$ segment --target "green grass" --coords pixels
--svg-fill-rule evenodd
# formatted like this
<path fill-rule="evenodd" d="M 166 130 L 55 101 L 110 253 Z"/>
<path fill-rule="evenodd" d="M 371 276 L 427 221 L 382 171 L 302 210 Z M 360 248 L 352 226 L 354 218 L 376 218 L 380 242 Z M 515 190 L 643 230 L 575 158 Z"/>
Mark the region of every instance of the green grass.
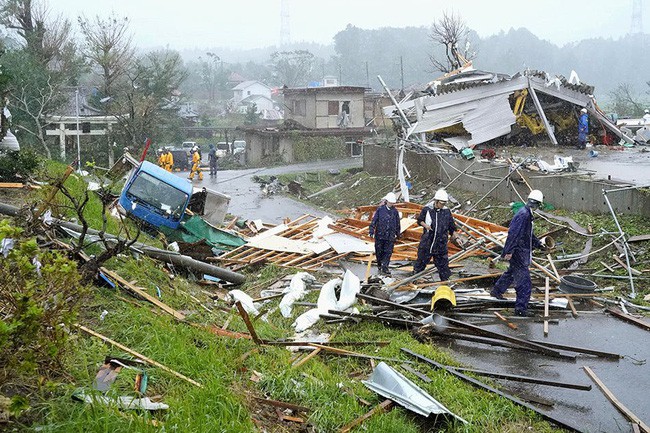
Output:
<path fill-rule="evenodd" d="M 203 329 L 179 322 L 149 303 L 137 300 L 121 290 L 95 287 L 80 316 L 80 323 L 202 384 L 202 389 L 156 367 L 146 366 L 150 381 L 147 396 L 160 395 L 171 409 L 155 414 L 119 411 L 115 408 L 72 401 L 72 393 L 79 388 L 89 390 L 94 377 L 105 356 L 133 357 L 80 331 L 74 331 L 70 352 L 61 370 L 52 372 L 50 379 L 26 378 L 26 382 L 43 384 L 30 387 L 31 409 L 14 426 L 20 430 L 50 432 L 159 432 L 163 429 L 148 424 L 152 419 L 164 424 L 164 431 L 211 432 L 259 432 L 251 418 L 261 418 L 268 431 L 293 431 L 290 424 L 280 422 L 274 414 L 265 418 L 248 396 L 256 395 L 309 407 L 308 422 L 319 432 L 333 432 L 370 410 L 344 388 L 375 405 L 384 400 L 361 383 L 373 370 L 369 360 L 322 353 L 295 369 L 289 365 L 294 354 L 282 347 L 258 347 L 250 340 L 219 337 Z M 452 411 L 470 422 L 468 426 L 455 422 L 433 425 L 399 407 L 371 417 L 354 431 L 413 433 L 427 431 L 464 432 L 554 432 L 559 430 L 532 413 L 488 392 L 478 390 L 448 374 L 418 362 L 413 366 L 431 378 L 432 383 L 426 383 L 407 372 L 402 372 Z M 155 295 L 158 287 L 166 304 L 185 313 L 188 321 L 196 324 L 221 326 L 230 319 L 229 330 L 247 332 L 244 323 L 233 310 L 224 311 L 226 304 L 209 297 L 209 290 L 179 275 L 171 279 L 159 263 L 144 257 L 138 259 L 126 256 L 113 258 L 106 266 Z M 407 331 L 373 322 L 362 322 L 358 324 L 328 325 L 319 322 L 317 329 L 336 334 L 335 341 L 389 341 L 385 347 L 361 346 L 347 348 L 367 355 L 414 360 L 399 349 L 405 347 L 444 364 L 458 365 L 443 344 L 419 342 Z M 318 197 L 322 206 L 332 208 L 371 203 L 392 180 L 343 171 L 340 175 L 321 174 L 321 181 L 306 180 L 312 175 L 303 175 L 303 187 L 312 193 L 330 184 L 346 181 L 346 188 Z M 254 322 L 258 334 L 265 339 L 290 338 L 292 321 L 309 307 L 295 306 L 292 318 L 283 318 L 277 309 L 279 298 L 267 303 L 271 311 L 268 324 L 259 319 Z M 272 265 L 246 270 L 249 279 L 243 290 L 258 291 L 287 274 L 288 270 Z M 572 215 L 579 224 L 592 223 L 594 230 L 611 229 L 609 218 Z M 624 228 L 631 234 L 644 232 L 648 219 L 623 217 Z M 121 395 L 130 391 L 133 372 L 122 372 L 115 384 L 115 393 Z M 585 238 L 569 234 L 564 238 L 566 254 L 581 250 Z M 509 219 L 509 209 L 495 208 L 489 211 L 492 219 Z M 539 221 L 538 232 L 553 228 L 550 224 Z M 318 292 L 308 293 L 305 301 L 316 302 Z M 319 274 L 319 282 L 324 283 L 329 278 Z M 102 322 L 99 317 L 104 310 L 108 313 Z M 260 381 L 250 380 L 259 374 Z M 399 370 L 398 362 L 390 365 Z M 348 187 L 358 181 L 356 188 Z"/>

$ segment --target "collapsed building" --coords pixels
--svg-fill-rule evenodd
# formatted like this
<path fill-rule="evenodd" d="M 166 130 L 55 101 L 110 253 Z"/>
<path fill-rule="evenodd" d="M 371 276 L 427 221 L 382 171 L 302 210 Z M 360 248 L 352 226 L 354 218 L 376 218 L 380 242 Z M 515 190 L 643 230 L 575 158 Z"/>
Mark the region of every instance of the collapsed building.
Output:
<path fill-rule="evenodd" d="M 594 87 L 581 83 L 574 71 L 568 80 L 561 76 L 552 76 L 545 72 L 528 70 L 512 76 L 473 69 L 470 64 L 429 83 L 421 94 L 409 94 L 402 100 L 384 108 L 384 114 L 402 124 L 406 146 L 435 144 L 450 145 L 459 150 L 485 143 L 498 144 L 505 142 L 519 144 L 531 144 L 546 136 L 553 145 L 574 143 L 577 129 L 577 118 L 581 109 L 586 108 L 590 116 L 592 134 L 590 138 L 594 144 L 613 144 L 622 140 L 626 143 L 634 144 L 632 136 L 621 131 L 612 120 L 599 108 L 593 95 Z"/>

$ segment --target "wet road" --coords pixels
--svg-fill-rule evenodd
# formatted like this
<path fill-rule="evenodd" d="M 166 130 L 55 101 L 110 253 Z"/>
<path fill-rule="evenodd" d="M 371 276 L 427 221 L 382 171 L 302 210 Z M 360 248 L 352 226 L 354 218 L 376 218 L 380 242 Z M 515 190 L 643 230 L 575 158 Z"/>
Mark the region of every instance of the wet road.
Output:
<path fill-rule="evenodd" d="M 329 215 L 324 211 L 307 205 L 282 194 L 275 194 L 268 196 L 262 193 L 260 185 L 252 180 L 252 176 L 266 176 L 293 173 L 325 171 L 331 169 L 345 169 L 363 166 L 362 158 L 348 158 L 346 159 L 296 164 L 285 166 L 265 168 L 218 171 L 217 178 L 210 178 L 208 170 L 204 170 L 204 177 L 203 181 L 194 180 L 194 186 L 202 186 L 231 196 L 228 213 L 250 220 L 261 219 L 265 222 L 276 224 L 281 223 L 284 218 L 295 219 L 305 214 L 309 214 L 319 217 Z M 187 177 L 187 172 L 182 172 L 177 174 L 182 177 Z"/>
<path fill-rule="evenodd" d="M 501 324 L 484 325 L 487 329 L 514 336 L 617 353 L 625 357 L 618 360 L 610 360 L 587 355 L 578 355 L 576 363 L 526 352 L 459 341 L 448 344 L 449 350 L 457 360 L 473 368 L 498 372 L 537 377 L 560 381 L 592 385 L 591 391 L 583 391 L 494 379 L 516 395 L 521 392 L 555 402 L 552 408 L 536 405 L 542 410 L 568 424 L 590 433 L 633 432 L 631 425 L 613 406 L 585 373 L 582 367 L 588 366 L 621 402 L 646 423 L 650 423 L 650 399 L 647 394 L 650 387 L 650 346 L 647 331 L 608 315 L 594 312 L 581 314 L 575 319 L 570 316 L 561 318 L 558 325 L 550 324 L 549 335 L 545 340 L 543 333 L 543 323 L 517 321 L 518 330 L 514 331 Z"/>

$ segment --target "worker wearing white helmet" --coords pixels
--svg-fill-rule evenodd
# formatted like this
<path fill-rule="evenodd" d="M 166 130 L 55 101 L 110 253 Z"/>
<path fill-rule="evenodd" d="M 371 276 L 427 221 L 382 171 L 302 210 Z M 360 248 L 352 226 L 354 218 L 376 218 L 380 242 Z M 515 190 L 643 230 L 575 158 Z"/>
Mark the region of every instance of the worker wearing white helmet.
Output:
<path fill-rule="evenodd" d="M 433 206 L 429 205 L 425 206 L 420 213 L 417 219 L 418 226 L 423 227 L 423 231 L 418 248 L 418 254 L 416 262 L 414 264 L 413 273 L 416 274 L 423 271 L 432 257 L 441 281 L 447 281 L 452 274 L 449 268 L 448 249 L 447 245 L 451 237 L 454 243 L 458 242 L 456 236 L 456 226 L 451 211 L 446 207 L 449 197 L 445 190 L 439 189 L 434 196 Z"/>
<path fill-rule="evenodd" d="M 587 136 L 589 131 L 589 121 L 587 112 L 587 108 L 581 108 L 580 115 L 578 121 L 578 149 L 585 149 L 586 147 Z"/>
<path fill-rule="evenodd" d="M 393 250 L 395 240 L 400 236 L 400 217 L 398 212 L 394 206 L 396 202 L 396 197 L 393 192 L 389 192 L 382 200 L 382 202 L 375 212 L 369 227 L 369 236 L 374 238 L 376 259 L 380 274 L 387 275 L 391 275 L 389 268 L 390 260 Z"/>
<path fill-rule="evenodd" d="M 533 232 L 533 214 L 532 210 L 538 208 L 544 201 L 543 193 L 539 190 L 532 190 L 528 196 L 528 201 L 516 214 L 509 225 L 508 234 L 501 256 L 505 260 L 509 261 L 509 268 L 497 281 L 491 292 L 492 296 L 503 300 L 503 295 L 510 285 L 514 283 L 516 292 L 515 315 L 526 316 L 532 288 L 529 267 L 532 261 L 532 250 L 535 248 L 546 249 Z"/>
<path fill-rule="evenodd" d="M 192 166 L 189 178 L 192 181 L 196 173 L 198 173 L 198 179 L 203 181 L 203 175 L 202 170 L 200 166 L 201 162 L 201 155 L 198 146 L 194 146 L 192 149 Z"/>
<path fill-rule="evenodd" d="M 650 110 L 646 109 L 644 110 L 643 121 L 644 125 L 650 125 Z"/>

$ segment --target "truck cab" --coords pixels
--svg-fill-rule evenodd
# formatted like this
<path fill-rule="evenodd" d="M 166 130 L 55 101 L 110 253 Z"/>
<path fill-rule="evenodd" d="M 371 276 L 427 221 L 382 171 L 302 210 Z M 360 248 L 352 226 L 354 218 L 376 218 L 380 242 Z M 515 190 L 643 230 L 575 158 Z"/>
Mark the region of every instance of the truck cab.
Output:
<path fill-rule="evenodd" d="M 188 206 L 193 190 L 192 185 L 187 181 L 147 161 L 143 161 L 139 166 L 135 168 L 121 192 L 119 204 L 125 211 L 155 227 L 165 226 L 174 229 L 178 228 Z"/>

